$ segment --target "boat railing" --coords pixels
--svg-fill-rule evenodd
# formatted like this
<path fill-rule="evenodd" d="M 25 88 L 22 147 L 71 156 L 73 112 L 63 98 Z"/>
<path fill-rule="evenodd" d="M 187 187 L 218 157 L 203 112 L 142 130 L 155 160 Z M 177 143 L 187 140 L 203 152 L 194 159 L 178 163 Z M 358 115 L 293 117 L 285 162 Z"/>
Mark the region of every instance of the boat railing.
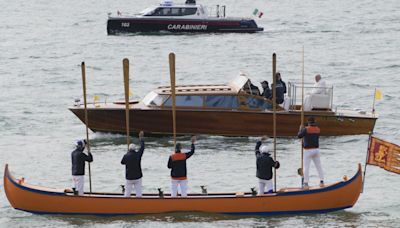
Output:
<path fill-rule="evenodd" d="M 226 16 L 226 5 L 217 5 L 214 7 L 208 8 L 209 16 L 210 17 L 225 18 Z"/>
<path fill-rule="evenodd" d="M 304 83 L 304 103 L 302 101 L 302 90 L 303 86 L 300 82 L 294 81 L 290 81 L 288 84 L 288 95 L 286 103 L 287 103 L 285 108 L 291 111 L 300 111 L 303 103 L 304 105 L 304 111 L 333 111 L 333 86 L 320 87 L 316 87 L 311 83 Z"/>

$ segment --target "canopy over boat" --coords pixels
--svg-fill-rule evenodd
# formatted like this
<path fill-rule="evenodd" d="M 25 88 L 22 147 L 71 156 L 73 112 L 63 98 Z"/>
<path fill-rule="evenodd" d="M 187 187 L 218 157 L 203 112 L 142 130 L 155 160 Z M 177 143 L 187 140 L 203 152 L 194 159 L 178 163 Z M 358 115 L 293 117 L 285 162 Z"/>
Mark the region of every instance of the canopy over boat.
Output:
<path fill-rule="evenodd" d="M 144 194 L 142 198 L 124 198 L 122 193 L 86 193 L 82 196 L 77 196 L 68 190 L 43 187 L 27 184 L 23 178 L 15 179 L 10 173 L 8 165 L 5 166 L 4 177 L 4 187 L 6 195 L 11 205 L 16 209 L 33 213 L 48 214 L 91 215 L 108 215 L 106 216 L 178 212 L 196 212 L 219 213 L 249 215 L 247 214 L 264 215 L 299 214 L 304 213 L 322 213 L 351 208 L 357 201 L 362 188 L 362 178 L 361 165 L 359 164 L 357 173 L 351 179 L 342 181 L 323 187 L 313 187 L 308 190 L 293 188 L 281 189 L 276 193 L 257 196 L 250 193 L 213 193 L 205 195 L 201 194 L 190 194 L 184 198 L 178 197 L 174 198 L 167 194 L 161 197 L 157 194 Z"/>

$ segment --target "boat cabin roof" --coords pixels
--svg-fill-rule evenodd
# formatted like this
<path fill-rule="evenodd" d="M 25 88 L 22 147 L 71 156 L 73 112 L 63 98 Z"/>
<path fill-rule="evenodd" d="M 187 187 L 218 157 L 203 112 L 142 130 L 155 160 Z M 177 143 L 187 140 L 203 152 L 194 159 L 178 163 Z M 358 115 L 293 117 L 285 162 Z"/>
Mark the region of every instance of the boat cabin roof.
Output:
<path fill-rule="evenodd" d="M 250 88 L 251 82 L 249 78 L 245 74 L 241 73 L 240 75 L 227 84 L 224 85 L 220 84 L 215 84 L 193 85 L 177 85 L 175 89 L 176 91 L 176 95 L 204 95 L 208 94 L 217 95 L 235 95 L 241 93 L 252 93 Z M 171 86 L 161 86 L 153 91 L 161 95 L 171 95 Z"/>

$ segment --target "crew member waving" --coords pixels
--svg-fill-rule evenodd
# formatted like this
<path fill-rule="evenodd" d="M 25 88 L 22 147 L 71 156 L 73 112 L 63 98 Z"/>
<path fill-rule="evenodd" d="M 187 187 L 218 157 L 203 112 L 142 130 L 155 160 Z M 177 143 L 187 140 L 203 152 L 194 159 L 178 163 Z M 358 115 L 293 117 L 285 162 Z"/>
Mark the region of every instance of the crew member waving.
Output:
<path fill-rule="evenodd" d="M 172 197 L 176 197 L 178 192 L 178 185 L 179 185 L 182 198 L 187 196 L 187 175 L 186 160 L 191 157 L 194 153 L 195 151 L 195 146 L 196 138 L 194 135 L 191 139 L 191 151 L 186 153 L 181 153 L 181 144 L 179 143 L 176 144 L 175 153 L 171 154 L 169 158 L 167 167 L 172 170 L 171 171 L 171 195 Z"/>

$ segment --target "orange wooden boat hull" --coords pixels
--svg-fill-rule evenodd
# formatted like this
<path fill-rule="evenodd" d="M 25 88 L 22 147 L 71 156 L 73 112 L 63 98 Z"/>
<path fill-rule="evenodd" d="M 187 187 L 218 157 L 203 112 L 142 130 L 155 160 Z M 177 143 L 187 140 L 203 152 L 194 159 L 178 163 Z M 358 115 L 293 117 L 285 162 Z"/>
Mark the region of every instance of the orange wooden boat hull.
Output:
<path fill-rule="evenodd" d="M 253 196 L 249 193 L 239 196 L 234 193 L 225 193 L 204 195 L 198 194 L 191 194 L 186 198 L 172 198 L 168 195 L 161 199 L 155 194 L 146 194 L 141 198 L 124 198 L 122 194 L 100 193 L 86 194 L 82 196 L 75 196 L 69 193 L 65 193 L 63 189 L 53 189 L 30 185 L 12 177 L 6 164 L 4 175 L 4 186 L 7 197 L 13 208 L 33 213 L 47 214 L 92 215 L 103 215 L 110 216 L 178 212 L 201 212 L 212 213 L 268 215 L 298 214 L 305 213 L 324 213 L 352 207 L 356 203 L 362 188 L 361 164 L 356 175 L 347 181 L 343 181 L 321 188 L 313 188 L 309 190 L 295 189 L 283 189 L 276 193 L 259 196 Z"/>
<path fill-rule="evenodd" d="M 178 110 L 176 111 L 177 119 L 176 125 L 177 129 L 177 134 L 185 135 L 194 134 L 200 134 L 230 136 L 248 136 L 273 135 L 273 112 L 238 111 L 204 110 Z M 357 115 L 350 116 L 342 115 L 336 115 L 332 112 L 328 113 L 320 112 L 305 112 L 305 122 L 309 116 L 314 116 L 321 130 L 321 135 L 328 136 L 367 134 L 373 131 L 377 117 Z M 130 124 L 131 134 L 134 134 L 142 130 L 147 134 L 159 135 L 172 134 L 172 114 L 170 110 L 166 109 L 138 109 L 130 109 Z M 121 108 L 88 108 L 88 127 L 95 132 L 106 132 L 126 134 L 125 115 L 125 109 Z M 301 112 L 277 112 L 277 136 L 297 136 L 298 129 L 301 122 L 300 120 Z M 84 108 L 73 107 L 69 109 L 85 124 Z"/>

